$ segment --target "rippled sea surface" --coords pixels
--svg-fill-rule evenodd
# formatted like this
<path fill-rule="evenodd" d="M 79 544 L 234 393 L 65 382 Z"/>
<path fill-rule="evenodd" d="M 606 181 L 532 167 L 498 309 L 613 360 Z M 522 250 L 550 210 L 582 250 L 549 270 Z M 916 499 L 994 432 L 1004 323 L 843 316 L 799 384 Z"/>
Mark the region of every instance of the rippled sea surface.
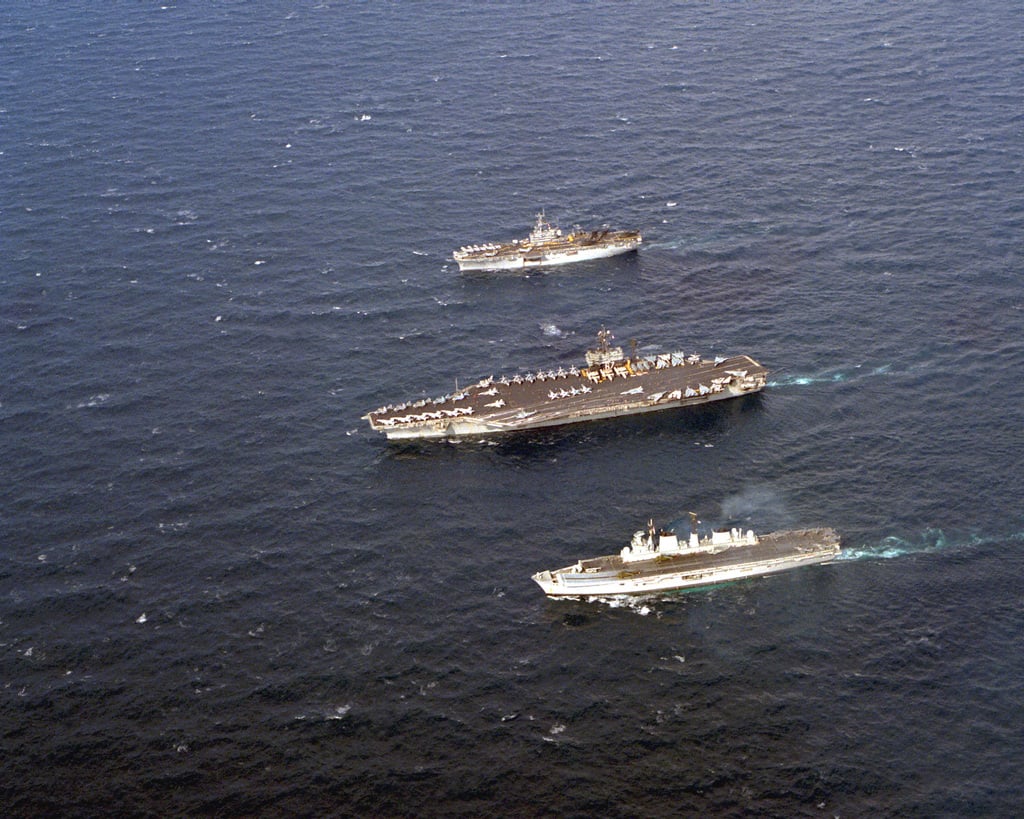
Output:
<path fill-rule="evenodd" d="M 1024 596 L 1024 289 L 1024 19 L 1016 2 L 672 4 L 656 3 L 36 3 L 14 0 L 0 9 L 0 798 L 4 815 L 711 816 L 1017 816 L 1024 808 Z M 576 364 L 602 324 L 647 352 L 748 353 L 772 369 L 769 390 L 750 401 L 472 443 L 393 447 L 360 418 L 378 405 L 440 394 L 484 376 Z M 647 519 L 682 527 L 693 509 L 707 522 L 762 530 L 828 524 L 844 534 L 844 558 L 828 566 L 627 604 L 547 601 L 530 574 L 619 549 Z M 527 275 L 459 273 L 449 254 L 462 244 L 524 236 L 540 208 L 558 223 L 642 229 L 640 254 Z"/>

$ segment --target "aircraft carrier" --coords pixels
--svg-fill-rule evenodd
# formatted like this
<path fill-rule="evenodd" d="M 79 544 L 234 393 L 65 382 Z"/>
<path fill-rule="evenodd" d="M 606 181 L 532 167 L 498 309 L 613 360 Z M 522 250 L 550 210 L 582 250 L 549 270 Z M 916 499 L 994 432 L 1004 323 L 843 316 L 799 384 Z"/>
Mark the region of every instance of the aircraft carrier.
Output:
<path fill-rule="evenodd" d="M 528 238 L 509 242 L 465 246 L 454 252 L 453 257 L 461 270 L 509 270 L 560 265 L 623 254 L 637 249 L 643 240 L 639 231 L 616 231 L 606 228 L 590 231 L 577 227 L 567 234 L 546 220 L 541 212 Z"/>
<path fill-rule="evenodd" d="M 583 559 L 566 568 L 537 572 L 532 578 L 548 596 L 556 598 L 578 598 L 649 594 L 706 586 L 832 561 L 840 554 L 840 535 L 832 528 L 815 528 L 774 532 L 757 536 L 750 530 L 715 531 L 702 539 L 697 535 L 695 515 L 690 514 L 694 520 L 688 542 L 679 540 L 673 531 L 656 533 L 652 522 L 646 533 L 642 530 L 635 533 L 630 545 L 623 548 L 619 554 Z"/>
<path fill-rule="evenodd" d="M 768 370 L 747 355 L 711 358 L 680 352 L 637 357 L 633 341 L 633 355 L 625 356 L 621 347 L 609 345 L 611 334 L 602 328 L 596 348 L 586 351 L 586 366 L 486 378 L 442 397 L 384 406 L 363 416 L 375 431 L 383 432 L 389 440 L 414 439 L 450 439 L 485 436 L 704 404 L 755 393 L 765 388 Z"/>

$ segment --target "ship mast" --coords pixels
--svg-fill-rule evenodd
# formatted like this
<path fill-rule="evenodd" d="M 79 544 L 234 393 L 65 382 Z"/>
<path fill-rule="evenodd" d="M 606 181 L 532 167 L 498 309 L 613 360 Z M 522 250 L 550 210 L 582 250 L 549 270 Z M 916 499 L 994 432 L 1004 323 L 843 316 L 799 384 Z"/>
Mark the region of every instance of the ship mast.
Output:
<path fill-rule="evenodd" d="M 587 366 L 602 366 L 606 364 L 612 364 L 622 360 L 623 356 L 621 347 L 610 347 L 609 342 L 613 337 L 610 331 L 603 326 L 597 335 L 597 347 L 587 350 L 586 355 Z"/>

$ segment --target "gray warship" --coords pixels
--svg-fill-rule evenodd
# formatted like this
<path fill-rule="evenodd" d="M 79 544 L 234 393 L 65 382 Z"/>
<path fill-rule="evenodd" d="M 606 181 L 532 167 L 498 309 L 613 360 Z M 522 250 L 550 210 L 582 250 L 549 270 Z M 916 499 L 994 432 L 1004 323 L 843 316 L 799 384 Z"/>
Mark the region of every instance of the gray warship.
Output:
<path fill-rule="evenodd" d="M 747 355 L 706 359 L 696 353 L 675 352 L 638 357 L 634 341 L 632 355 L 626 356 L 620 346 L 610 346 L 611 334 L 602 327 L 596 347 L 585 352 L 586 365 L 497 378 L 491 376 L 442 397 L 383 406 L 364 415 L 373 430 L 384 433 L 389 440 L 414 439 L 451 439 L 486 436 L 697 405 L 756 393 L 765 388 L 768 370 Z"/>
<path fill-rule="evenodd" d="M 618 255 L 637 250 L 642 241 L 641 233 L 634 230 L 613 230 L 606 228 L 591 231 L 576 227 L 567 234 L 547 220 L 543 213 L 538 214 L 534 227 L 526 239 L 498 243 L 492 242 L 462 247 L 452 255 L 461 270 L 511 270 L 559 265 Z"/>
<path fill-rule="evenodd" d="M 656 532 L 652 521 L 646 531 L 635 532 L 631 543 L 618 554 L 580 560 L 567 568 L 537 572 L 532 578 L 548 596 L 556 598 L 579 598 L 653 594 L 716 584 L 774 573 L 833 560 L 840 554 L 840 535 L 832 528 L 814 528 L 775 532 L 757 536 L 750 530 L 716 531 L 701 539 L 698 535 L 694 518 L 689 541 L 680 541 L 674 532 Z"/>

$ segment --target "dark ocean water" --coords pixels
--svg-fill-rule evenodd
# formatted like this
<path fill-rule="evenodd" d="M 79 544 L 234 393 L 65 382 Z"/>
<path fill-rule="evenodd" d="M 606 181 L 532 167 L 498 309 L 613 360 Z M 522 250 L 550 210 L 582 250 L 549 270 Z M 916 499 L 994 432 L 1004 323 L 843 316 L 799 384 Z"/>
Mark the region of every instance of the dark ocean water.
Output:
<path fill-rule="evenodd" d="M 0 9 L 0 804 L 9 815 L 83 815 L 1020 816 L 1024 807 L 1024 433 L 1024 289 L 1024 15 L 1016 2 L 672 4 L 654 3 L 14 3 Z M 478 443 L 390 447 L 359 418 L 367 410 L 494 374 L 576 363 L 602 323 L 646 350 L 750 354 L 773 369 L 769 390 L 747 402 Z M 757 529 L 831 524 L 845 535 L 845 558 L 829 566 L 626 605 L 546 601 L 529 574 L 617 549 L 648 519 L 681 524 L 688 512 Z M 540 207 L 559 222 L 643 229 L 642 253 L 535 275 L 460 274 L 448 256 L 459 244 L 524 235 Z"/>

